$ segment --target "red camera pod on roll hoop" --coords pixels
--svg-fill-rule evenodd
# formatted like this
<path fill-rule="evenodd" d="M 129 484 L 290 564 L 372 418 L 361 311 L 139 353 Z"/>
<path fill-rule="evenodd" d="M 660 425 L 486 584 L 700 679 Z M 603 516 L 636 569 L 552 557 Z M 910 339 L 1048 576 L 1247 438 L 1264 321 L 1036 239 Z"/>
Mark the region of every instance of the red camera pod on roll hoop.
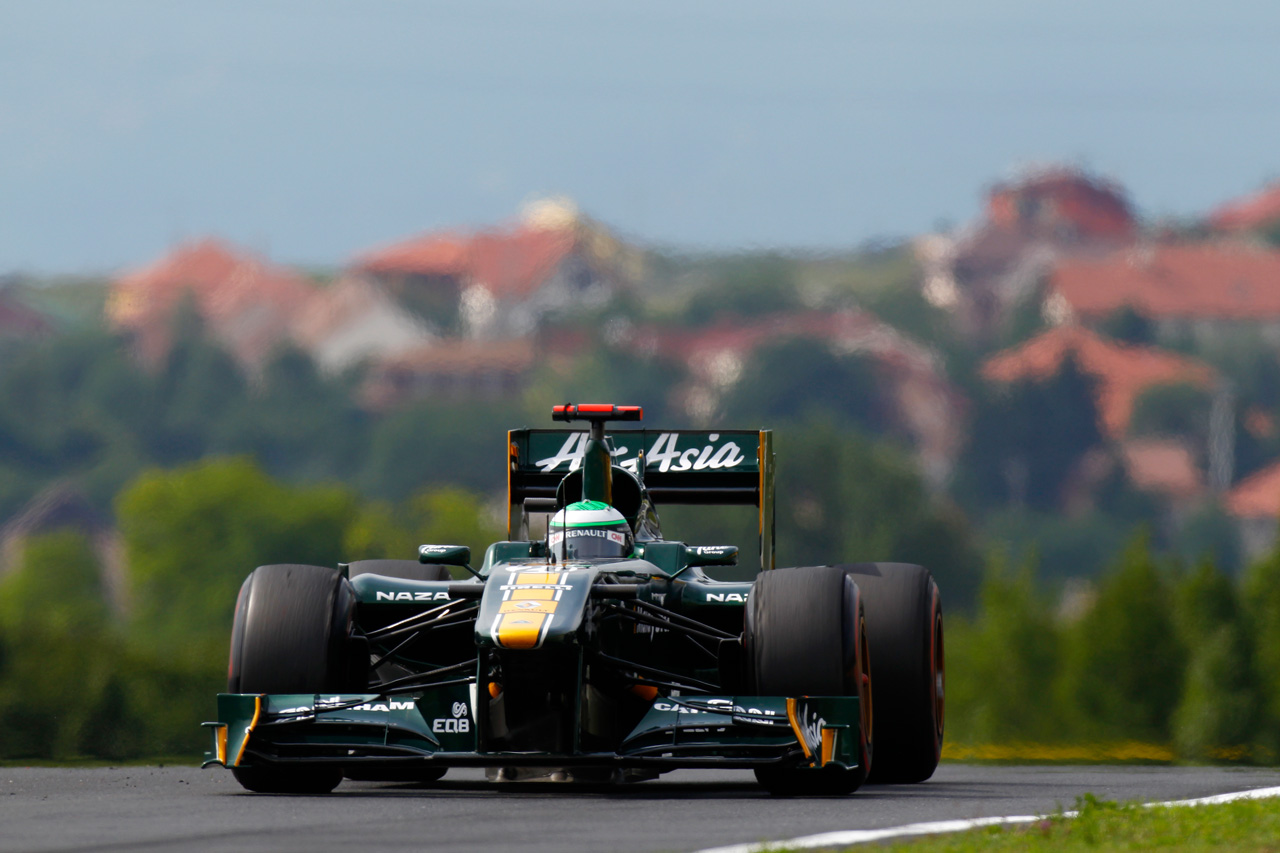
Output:
<path fill-rule="evenodd" d="M 643 409 L 639 406 L 621 406 L 610 404 L 563 404 L 553 406 L 553 420 L 566 422 L 581 420 L 592 422 L 617 421 L 639 421 L 643 419 Z"/>

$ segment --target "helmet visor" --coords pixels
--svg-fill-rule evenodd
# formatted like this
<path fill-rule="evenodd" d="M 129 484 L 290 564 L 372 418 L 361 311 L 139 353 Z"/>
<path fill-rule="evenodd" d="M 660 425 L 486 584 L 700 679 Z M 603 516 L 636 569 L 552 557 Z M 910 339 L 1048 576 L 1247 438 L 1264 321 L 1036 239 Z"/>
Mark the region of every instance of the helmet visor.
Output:
<path fill-rule="evenodd" d="M 553 555 L 559 560 L 584 559 L 607 557 L 626 557 L 631 551 L 629 531 L 595 527 L 553 529 L 549 535 L 549 544 Z"/>

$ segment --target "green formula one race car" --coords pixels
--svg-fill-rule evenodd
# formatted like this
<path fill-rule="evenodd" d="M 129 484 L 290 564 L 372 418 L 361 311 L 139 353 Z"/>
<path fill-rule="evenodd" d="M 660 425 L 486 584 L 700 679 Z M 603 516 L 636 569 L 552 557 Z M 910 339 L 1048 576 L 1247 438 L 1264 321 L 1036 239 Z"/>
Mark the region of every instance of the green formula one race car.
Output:
<path fill-rule="evenodd" d="M 639 407 L 565 404 L 554 408 L 555 421 L 585 422 L 587 429 L 520 429 L 508 433 L 508 539 L 490 545 L 478 570 L 465 546 L 423 544 L 416 560 L 365 560 L 333 568 L 288 564 L 260 566 L 244 580 L 233 618 L 228 692 L 219 695 L 205 764 L 226 765 L 251 792 L 328 793 L 344 779 L 433 782 L 451 767 L 484 767 L 493 781 L 542 778 L 597 782 L 643 780 L 680 768 L 748 768 L 774 794 L 848 794 L 865 782 L 919 782 L 933 775 L 943 738 L 943 635 L 939 590 L 925 568 L 901 563 L 859 563 L 774 569 L 774 445 L 770 431 L 604 431 L 608 421 L 640 421 Z M 761 571 L 752 582 L 717 581 L 701 567 L 735 565 L 738 547 L 689 545 L 662 536 L 656 506 L 680 503 L 758 507 Z M 548 516 L 546 537 L 529 536 L 530 516 Z M 471 575 L 456 581 L 449 566 Z"/>

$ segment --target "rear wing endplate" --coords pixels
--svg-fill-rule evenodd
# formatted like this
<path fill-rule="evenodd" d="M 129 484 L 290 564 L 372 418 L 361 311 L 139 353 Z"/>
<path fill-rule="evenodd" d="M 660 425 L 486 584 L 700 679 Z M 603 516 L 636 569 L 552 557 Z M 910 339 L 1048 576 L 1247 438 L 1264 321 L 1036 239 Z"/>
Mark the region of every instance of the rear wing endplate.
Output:
<path fill-rule="evenodd" d="M 758 507 L 762 568 L 774 567 L 774 455 L 771 431 L 653 430 L 609 430 L 615 464 L 639 476 L 654 504 L 749 505 Z M 523 429 L 509 431 L 508 508 L 508 538 L 513 534 L 510 508 L 522 506 L 526 498 L 554 499 L 559 484 L 566 474 L 581 467 L 588 432 L 568 429 Z"/>

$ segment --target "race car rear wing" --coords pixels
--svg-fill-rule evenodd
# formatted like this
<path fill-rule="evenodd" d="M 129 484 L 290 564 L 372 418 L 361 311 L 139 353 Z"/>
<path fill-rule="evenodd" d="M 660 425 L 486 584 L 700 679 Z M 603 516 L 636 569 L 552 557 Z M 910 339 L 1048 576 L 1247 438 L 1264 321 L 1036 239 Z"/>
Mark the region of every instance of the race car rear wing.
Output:
<path fill-rule="evenodd" d="M 762 567 L 774 568 L 774 455 L 771 431 L 712 430 L 610 430 L 614 464 L 638 476 L 654 504 L 749 505 L 758 507 Z M 569 429 L 524 429 L 509 431 L 508 508 L 522 507 L 526 498 L 554 499 L 565 475 L 580 468 L 589 432 Z M 509 511 L 508 537 L 512 537 L 514 529 Z"/>

